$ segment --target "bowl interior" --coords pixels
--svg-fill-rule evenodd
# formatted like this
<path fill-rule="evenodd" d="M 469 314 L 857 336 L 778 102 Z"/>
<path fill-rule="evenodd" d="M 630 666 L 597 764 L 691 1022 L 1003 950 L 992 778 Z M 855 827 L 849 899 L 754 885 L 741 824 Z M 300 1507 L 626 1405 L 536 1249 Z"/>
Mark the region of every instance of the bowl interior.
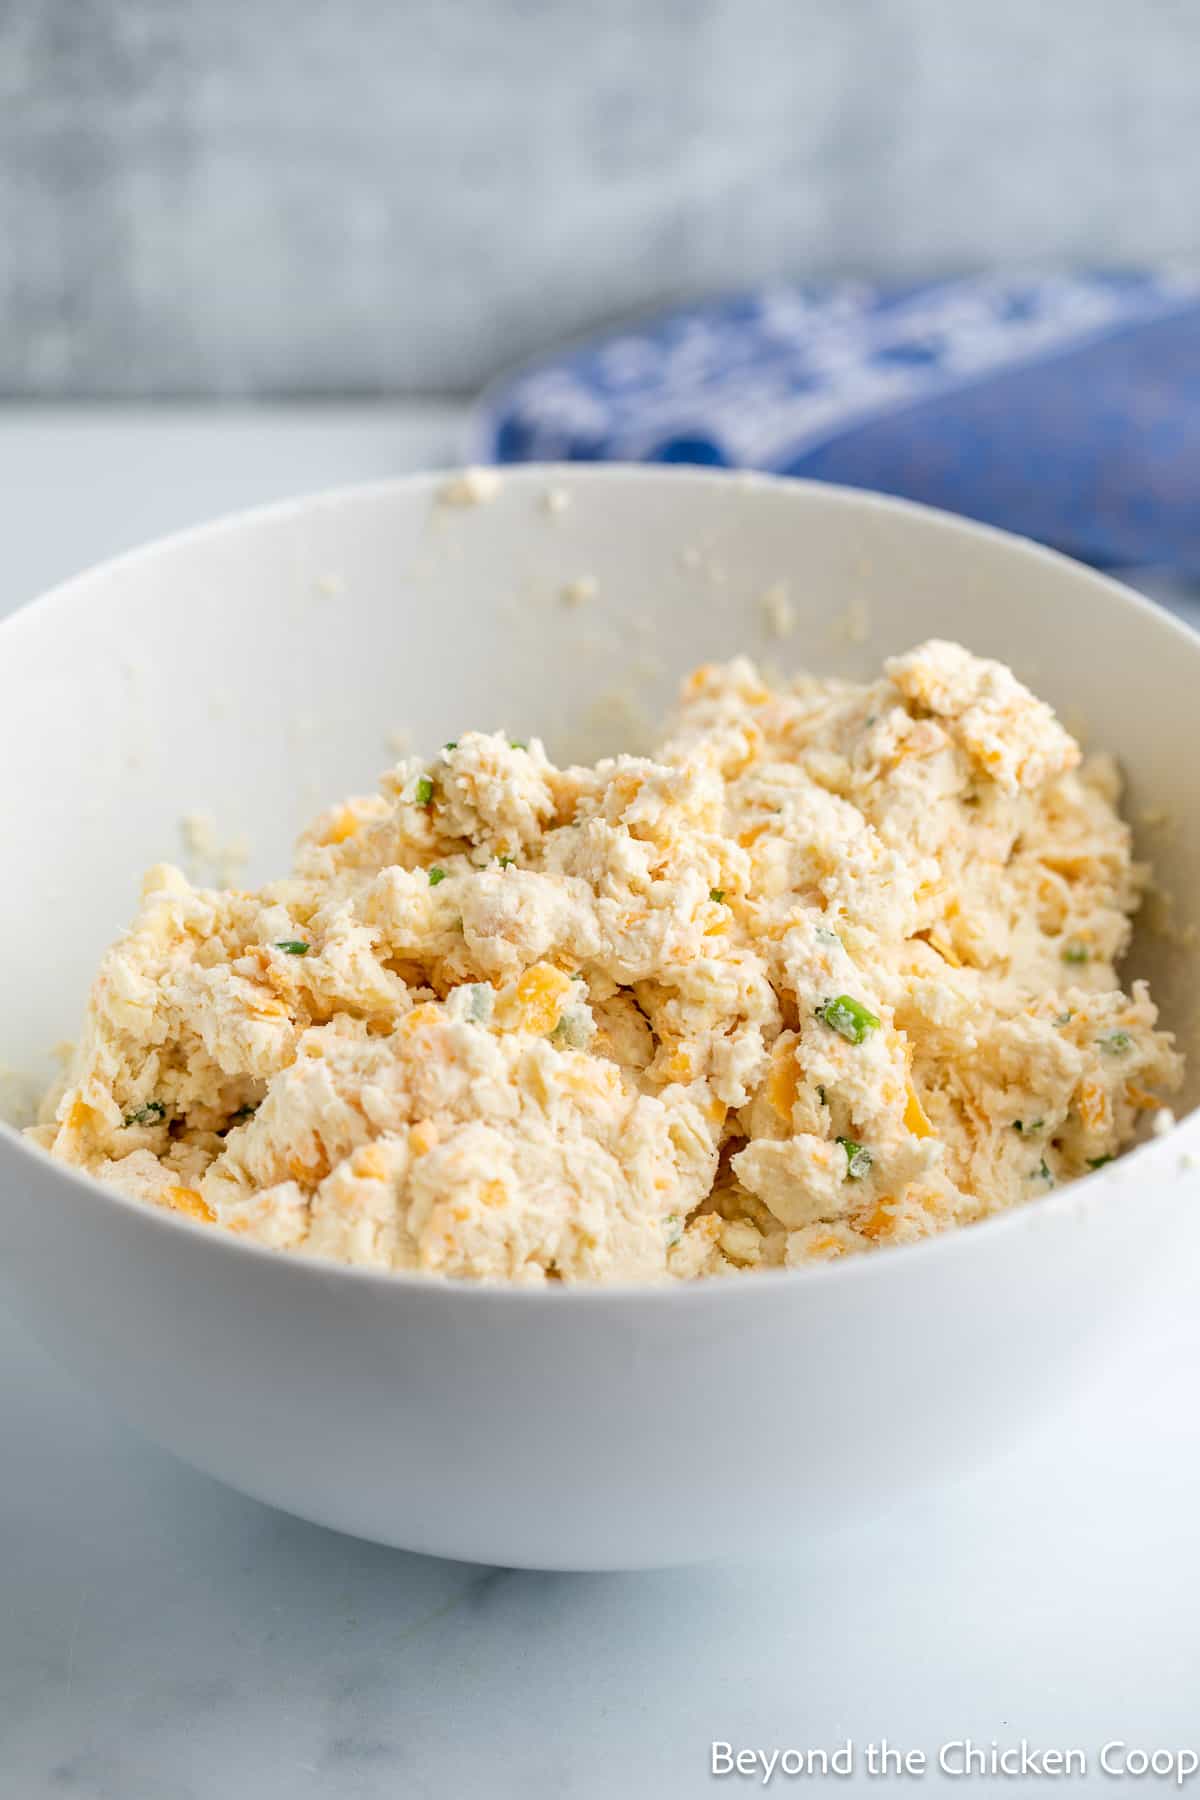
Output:
<path fill-rule="evenodd" d="M 8 878 L 0 886 L 5 1005 L 0 1011 L 0 1065 L 43 1080 L 54 1043 L 75 1034 L 97 957 L 134 910 L 142 870 L 158 860 L 188 861 L 184 820 L 206 814 L 213 843 L 249 851 L 239 883 L 284 870 L 296 832 L 319 806 L 372 787 L 403 741 L 426 751 L 471 726 L 542 735 L 558 759 L 646 745 L 682 674 L 697 662 L 746 652 L 773 668 L 870 676 L 886 656 L 936 633 L 1008 662 L 1091 744 L 1116 751 L 1128 779 L 1126 811 L 1167 899 L 1146 910 L 1125 975 L 1147 974 L 1194 1067 L 1186 1105 L 1200 1092 L 1200 1006 L 1188 931 L 1200 878 L 1200 820 L 1190 806 L 1192 747 L 1200 706 L 1200 638 L 1127 590 L 1036 547 L 923 510 L 843 490 L 677 469 L 525 469 L 506 475 L 498 493 L 479 504 L 448 504 L 438 478 L 418 478 L 301 501 L 206 527 L 91 571 L 0 626 L 0 789 Z"/>

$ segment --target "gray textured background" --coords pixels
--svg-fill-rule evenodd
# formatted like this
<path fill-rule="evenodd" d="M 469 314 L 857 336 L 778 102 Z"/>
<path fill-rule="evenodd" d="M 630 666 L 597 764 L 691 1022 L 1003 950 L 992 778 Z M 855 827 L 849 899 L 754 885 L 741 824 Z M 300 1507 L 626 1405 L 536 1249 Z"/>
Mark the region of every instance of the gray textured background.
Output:
<path fill-rule="evenodd" d="M 461 393 L 534 347 L 651 302 L 775 273 L 938 273 L 1011 260 L 1120 261 L 1196 252 L 1200 238 L 1200 4 L 1191 0 L 764 0 L 520 0 L 0 0 L 0 394 L 44 397 Z"/>

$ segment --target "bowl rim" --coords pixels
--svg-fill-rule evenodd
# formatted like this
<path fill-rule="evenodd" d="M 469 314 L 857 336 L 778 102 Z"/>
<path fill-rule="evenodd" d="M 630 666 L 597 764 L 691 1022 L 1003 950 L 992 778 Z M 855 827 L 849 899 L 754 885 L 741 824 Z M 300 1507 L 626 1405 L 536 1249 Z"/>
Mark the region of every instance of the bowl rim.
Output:
<path fill-rule="evenodd" d="M 919 1240 L 800 1267 L 743 1272 L 747 1278 L 526 1284 L 349 1264 L 303 1249 L 278 1249 L 133 1198 L 83 1170 L 57 1160 L 15 1127 L 0 1118 L 0 1155 L 12 1154 L 18 1179 L 23 1165 L 58 1178 L 144 1228 L 189 1236 L 226 1257 L 253 1261 L 327 1285 L 334 1278 L 382 1294 L 472 1297 L 468 1304 L 500 1303 L 521 1308 L 642 1304 L 719 1305 L 716 1295 L 781 1294 L 813 1280 L 838 1283 L 886 1280 L 888 1269 L 949 1263 L 1005 1233 L 1034 1232 L 1056 1220 L 1090 1211 L 1102 1192 L 1129 1180 L 1147 1159 L 1200 1138 L 1199 1106 L 1176 1121 L 1166 1134 L 1134 1144 L 1110 1163 L 1034 1201 Z M 787 493 L 871 513 L 915 518 L 965 539 L 994 541 L 1006 552 L 1054 567 L 1108 591 L 1124 606 L 1200 654 L 1200 635 L 1170 611 L 1112 576 L 1033 540 L 941 509 L 868 489 L 758 471 L 610 461 L 601 463 L 522 463 L 498 467 L 502 485 L 536 488 L 567 482 L 601 486 L 619 481 Z M 33 618 L 69 602 L 89 584 L 194 544 L 311 511 L 424 491 L 432 497 L 465 472 L 462 465 L 310 491 L 220 515 L 131 547 L 82 570 L 19 606 L 0 621 L 0 642 Z"/>

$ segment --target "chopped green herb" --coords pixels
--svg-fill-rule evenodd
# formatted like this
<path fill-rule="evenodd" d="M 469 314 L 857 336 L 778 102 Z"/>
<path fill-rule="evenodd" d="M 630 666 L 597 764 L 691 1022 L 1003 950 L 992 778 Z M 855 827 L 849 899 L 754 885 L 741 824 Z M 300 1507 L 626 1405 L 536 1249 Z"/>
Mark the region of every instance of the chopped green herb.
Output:
<path fill-rule="evenodd" d="M 1125 1054 L 1130 1050 L 1132 1041 L 1128 1032 L 1122 1030 L 1118 1030 L 1096 1040 L 1099 1047 L 1106 1052 L 1113 1054 Z"/>
<path fill-rule="evenodd" d="M 679 1214 L 669 1214 L 664 1222 L 668 1229 L 667 1246 L 672 1247 L 678 1243 L 682 1235 L 682 1220 Z"/>
<path fill-rule="evenodd" d="M 866 1147 L 846 1137 L 838 1137 L 836 1141 L 840 1144 L 847 1156 L 847 1172 L 850 1179 L 859 1180 L 867 1175 L 873 1163 L 873 1155 Z"/>
<path fill-rule="evenodd" d="M 431 776 L 425 775 L 417 779 L 414 793 L 415 803 L 422 808 L 432 805 L 434 786 Z"/>
<path fill-rule="evenodd" d="M 166 1106 L 160 1101 L 156 1099 L 147 1102 L 124 1116 L 124 1127 L 135 1125 L 148 1126 L 162 1121 L 166 1115 Z"/>
<path fill-rule="evenodd" d="M 711 888 L 709 894 L 710 901 L 717 904 L 723 904 L 726 897 L 726 890 L 718 888 Z"/>
<path fill-rule="evenodd" d="M 491 1016 L 494 1000 L 494 991 L 488 983 L 468 983 L 452 989 L 446 1003 L 450 1016 L 457 1020 L 479 1024 L 486 1023 Z"/>
<path fill-rule="evenodd" d="M 1042 1179 L 1053 1185 L 1055 1179 L 1053 1174 L 1043 1157 L 1035 1174 Z"/>
<path fill-rule="evenodd" d="M 1090 949 L 1084 944 L 1077 941 L 1067 944 L 1062 951 L 1062 960 L 1069 964 L 1086 964 L 1090 959 Z"/>
<path fill-rule="evenodd" d="M 494 1002 L 494 992 L 489 984 L 471 984 L 470 1009 L 469 1016 L 473 1022 L 480 1023 L 486 1022 L 491 1016 Z"/>
<path fill-rule="evenodd" d="M 309 943 L 299 940 L 281 940 L 275 942 L 274 946 L 289 955 L 300 956 L 306 955 L 311 947 Z"/>
<path fill-rule="evenodd" d="M 861 1044 L 868 1032 L 879 1027 L 881 1020 L 861 1002 L 848 995 L 841 995 L 830 999 L 817 1008 L 817 1016 L 840 1035 L 854 1044 Z"/>
<path fill-rule="evenodd" d="M 1097 1169 L 1115 1160 L 1111 1154 L 1107 1154 L 1094 1158 L 1088 1159 L 1088 1167 L 1093 1170 Z"/>
<path fill-rule="evenodd" d="M 510 747 L 515 750 L 527 750 L 528 746 L 526 742 L 519 740 L 510 740 Z"/>
<path fill-rule="evenodd" d="M 568 1004 L 551 1034 L 551 1040 L 572 1049 L 580 1050 L 585 1048 L 590 1041 L 594 1028 L 590 1012 L 583 1006 Z"/>
<path fill-rule="evenodd" d="M 435 886 L 442 882 L 446 877 L 446 872 L 441 866 L 431 866 L 428 871 L 428 880 L 431 887 Z"/>
<path fill-rule="evenodd" d="M 1044 1127 L 1044 1119 L 1038 1118 L 1027 1125 L 1021 1120 L 1013 1121 L 1013 1129 L 1019 1133 L 1032 1133 Z"/>
<path fill-rule="evenodd" d="M 513 865 L 515 858 L 510 855 L 502 855 L 497 858 L 498 865 L 503 869 Z"/>
<path fill-rule="evenodd" d="M 458 740 L 448 740 L 443 746 L 443 751 L 452 751 L 458 747 Z"/>

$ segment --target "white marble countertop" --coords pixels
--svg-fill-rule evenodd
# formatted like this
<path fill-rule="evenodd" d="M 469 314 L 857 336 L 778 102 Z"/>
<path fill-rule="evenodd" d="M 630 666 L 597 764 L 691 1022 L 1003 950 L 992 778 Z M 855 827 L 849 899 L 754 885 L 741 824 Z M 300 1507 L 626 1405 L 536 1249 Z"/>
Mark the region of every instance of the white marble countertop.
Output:
<path fill-rule="evenodd" d="M 1200 1359 L 1194 1271 L 1183 1265 L 1115 1372 L 1024 1447 L 973 1479 L 892 1511 L 872 1527 L 779 1546 L 755 1541 L 752 1478 L 731 1562 L 714 1568 L 630 1576 L 535 1575 L 463 1566 L 394 1553 L 310 1527 L 229 1492 L 126 1433 L 0 1315 L 0 1796 L 122 1800 L 407 1800 L 411 1797 L 663 1797 L 753 1788 L 749 1778 L 710 1781 L 710 1741 L 761 1748 L 889 1741 L 933 1753 L 951 1739 L 1088 1750 L 1090 1769 L 1105 1741 L 1198 1751 L 1200 1453 L 1194 1428 Z M 295 410 L 270 414 L 0 414 L 6 576 L 0 611 L 100 555 L 217 511 L 294 491 L 453 459 L 459 416 L 452 407 L 414 410 Z M 966 1791 L 1009 1794 L 1030 1782 L 978 1777 Z M 1115 1784 L 1093 1771 L 1085 1785 L 1105 1792 Z M 774 1790 L 806 1786 L 776 1775 Z"/>

